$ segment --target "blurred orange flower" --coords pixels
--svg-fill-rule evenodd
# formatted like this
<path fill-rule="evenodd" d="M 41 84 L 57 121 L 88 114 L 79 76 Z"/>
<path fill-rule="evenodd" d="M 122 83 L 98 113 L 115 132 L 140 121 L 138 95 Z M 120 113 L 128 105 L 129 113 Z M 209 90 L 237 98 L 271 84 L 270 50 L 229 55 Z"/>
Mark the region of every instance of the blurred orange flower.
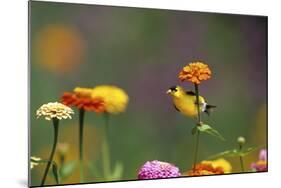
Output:
<path fill-rule="evenodd" d="M 36 33 L 33 45 L 35 61 L 39 65 L 49 71 L 57 73 L 68 73 L 72 71 L 76 70 L 77 66 L 84 60 L 86 48 L 86 44 L 82 37 L 78 31 L 72 27 L 64 25 L 55 24 L 45 26 Z"/>
<path fill-rule="evenodd" d="M 57 146 L 57 150 L 59 154 L 64 155 L 68 152 L 69 148 L 69 144 L 67 143 L 58 143 Z"/>
<path fill-rule="evenodd" d="M 195 170 L 190 170 L 187 174 L 187 175 L 192 176 L 210 175 L 217 174 L 224 174 L 224 171 L 222 167 L 215 167 L 210 163 L 205 162 L 203 163 L 197 164 L 195 168 Z"/>
<path fill-rule="evenodd" d="M 201 81 L 210 79 L 211 77 L 211 71 L 208 66 L 208 65 L 200 61 L 195 61 L 197 62 L 193 62 L 185 66 L 179 74 L 178 78 L 182 81 L 189 81 L 195 84 L 200 84 L 201 82 Z"/>
<path fill-rule="evenodd" d="M 66 92 L 62 95 L 61 100 L 63 104 L 70 106 L 74 106 L 78 108 L 79 109 L 83 109 L 87 111 L 92 111 L 100 113 L 100 112 L 104 112 L 105 110 L 104 100 L 102 98 L 98 97 L 92 97 L 90 94 L 91 89 L 87 88 L 76 88 L 75 87 L 74 92 Z"/>

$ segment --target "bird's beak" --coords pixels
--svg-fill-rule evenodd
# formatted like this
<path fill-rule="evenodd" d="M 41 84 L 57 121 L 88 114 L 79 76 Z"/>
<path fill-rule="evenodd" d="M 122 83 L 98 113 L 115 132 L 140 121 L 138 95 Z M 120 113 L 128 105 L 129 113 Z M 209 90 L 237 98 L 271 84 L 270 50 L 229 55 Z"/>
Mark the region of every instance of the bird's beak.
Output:
<path fill-rule="evenodd" d="M 170 94 L 171 93 L 171 89 L 169 89 L 166 93 L 166 94 Z"/>

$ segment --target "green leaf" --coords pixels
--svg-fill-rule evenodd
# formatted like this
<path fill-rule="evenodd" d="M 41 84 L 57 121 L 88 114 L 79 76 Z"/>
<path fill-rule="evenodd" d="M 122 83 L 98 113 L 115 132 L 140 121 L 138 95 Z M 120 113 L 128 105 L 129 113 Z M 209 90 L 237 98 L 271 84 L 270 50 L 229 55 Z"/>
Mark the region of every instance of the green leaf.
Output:
<path fill-rule="evenodd" d="M 123 167 L 122 163 L 118 162 L 117 162 L 114 169 L 113 173 L 111 175 L 111 179 L 114 180 L 120 180 L 123 174 Z"/>
<path fill-rule="evenodd" d="M 197 126 L 196 126 L 192 128 L 191 133 L 192 135 L 196 134 L 197 130 Z"/>
<path fill-rule="evenodd" d="M 211 159 L 221 157 L 238 157 L 240 156 L 240 152 L 236 149 L 232 149 L 234 150 L 228 150 L 217 154 L 210 157 L 208 158 Z"/>
<path fill-rule="evenodd" d="M 242 152 L 241 153 L 242 158 L 244 156 L 245 156 L 258 149 L 260 147 L 251 147 L 249 148 L 248 148 Z"/>
<path fill-rule="evenodd" d="M 54 162 L 52 165 L 52 169 L 55 180 L 58 185 L 60 183 L 60 179 L 58 169 L 56 164 Z"/>
<path fill-rule="evenodd" d="M 260 147 L 251 147 L 246 149 L 241 151 L 237 149 L 229 150 L 219 153 L 208 158 L 211 159 L 221 157 L 243 157 L 249 154 L 259 148 Z"/>
<path fill-rule="evenodd" d="M 61 175 L 64 179 L 70 176 L 71 174 L 75 169 L 77 165 L 77 161 L 71 161 L 67 163 L 66 163 L 61 167 L 60 172 Z"/>
<path fill-rule="evenodd" d="M 210 126 L 206 124 L 201 124 L 200 126 L 196 126 L 197 128 L 200 132 L 204 132 L 211 135 L 216 137 L 222 140 L 223 141 L 225 141 L 224 137 L 216 130 L 214 129 Z"/>

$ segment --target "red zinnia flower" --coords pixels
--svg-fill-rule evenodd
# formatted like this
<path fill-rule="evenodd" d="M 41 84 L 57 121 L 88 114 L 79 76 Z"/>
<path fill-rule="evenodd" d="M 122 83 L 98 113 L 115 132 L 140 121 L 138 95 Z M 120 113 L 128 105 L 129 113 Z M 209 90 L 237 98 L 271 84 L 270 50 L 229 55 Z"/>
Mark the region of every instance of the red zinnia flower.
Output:
<path fill-rule="evenodd" d="M 94 98 L 90 96 L 92 95 L 85 95 L 80 92 L 81 89 L 83 90 L 84 88 L 79 88 L 79 92 L 75 91 L 73 93 L 71 92 L 66 92 L 62 95 L 61 99 L 63 104 L 70 106 L 74 106 L 78 108 L 79 109 L 83 109 L 87 111 L 92 111 L 100 113 L 105 111 L 104 101 L 102 98 L 96 97 Z M 89 89 L 86 89 L 85 87 L 85 90 L 89 91 Z"/>

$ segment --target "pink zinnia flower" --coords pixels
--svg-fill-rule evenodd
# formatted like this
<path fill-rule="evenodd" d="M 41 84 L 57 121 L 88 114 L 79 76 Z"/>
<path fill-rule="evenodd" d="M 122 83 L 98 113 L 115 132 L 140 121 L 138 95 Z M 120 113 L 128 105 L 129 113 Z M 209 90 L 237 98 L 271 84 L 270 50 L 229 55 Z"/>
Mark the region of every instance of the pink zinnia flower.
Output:
<path fill-rule="evenodd" d="M 251 166 L 251 168 L 255 171 L 259 172 L 263 171 L 267 171 L 268 170 L 267 165 L 267 151 L 266 149 L 262 149 L 259 154 L 259 159 L 256 163 L 252 163 Z"/>
<path fill-rule="evenodd" d="M 144 164 L 141 168 L 138 173 L 138 179 L 153 179 L 164 178 L 177 177 L 181 176 L 181 173 L 179 172 L 179 168 L 172 164 L 155 160 L 153 161 L 149 161 Z"/>
<path fill-rule="evenodd" d="M 262 149 L 259 154 L 259 160 L 262 160 L 267 161 L 267 150 L 266 149 Z"/>

